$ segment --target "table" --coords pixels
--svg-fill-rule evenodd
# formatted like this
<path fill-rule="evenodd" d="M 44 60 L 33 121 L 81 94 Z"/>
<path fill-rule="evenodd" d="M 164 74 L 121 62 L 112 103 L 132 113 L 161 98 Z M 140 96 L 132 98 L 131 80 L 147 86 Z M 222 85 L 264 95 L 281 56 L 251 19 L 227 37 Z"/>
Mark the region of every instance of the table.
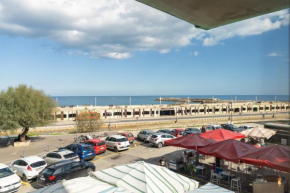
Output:
<path fill-rule="evenodd" d="M 230 177 L 231 177 L 235 176 L 229 172 L 226 171 L 222 171 L 220 174 L 223 176 L 227 176 L 228 180 L 228 185 L 230 182 L 229 181 Z"/>
<path fill-rule="evenodd" d="M 202 175 L 200 176 L 203 178 L 205 178 L 204 173 L 203 171 L 207 168 L 203 166 L 198 165 L 200 166 L 196 166 L 196 169 L 198 169 L 202 171 Z"/>

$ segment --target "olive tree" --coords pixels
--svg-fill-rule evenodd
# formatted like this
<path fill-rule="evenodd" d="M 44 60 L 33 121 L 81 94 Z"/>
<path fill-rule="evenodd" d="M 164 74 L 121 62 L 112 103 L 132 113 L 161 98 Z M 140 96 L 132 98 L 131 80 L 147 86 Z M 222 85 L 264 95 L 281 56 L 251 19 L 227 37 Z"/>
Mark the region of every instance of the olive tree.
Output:
<path fill-rule="evenodd" d="M 20 141 L 25 141 L 25 137 L 31 127 L 32 128 L 39 126 L 45 126 L 53 121 L 53 114 L 56 108 L 56 103 L 48 96 L 44 92 L 25 85 L 19 85 L 17 88 L 10 87 L 5 91 L 0 91 L 0 130 L 14 130 L 22 126 L 23 131 L 20 135 Z"/>

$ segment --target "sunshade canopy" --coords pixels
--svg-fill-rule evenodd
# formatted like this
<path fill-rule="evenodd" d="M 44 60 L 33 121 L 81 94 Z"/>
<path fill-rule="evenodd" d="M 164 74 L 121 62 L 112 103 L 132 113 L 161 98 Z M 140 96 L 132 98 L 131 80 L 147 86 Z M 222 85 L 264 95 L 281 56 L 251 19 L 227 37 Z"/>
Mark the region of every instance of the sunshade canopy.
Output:
<path fill-rule="evenodd" d="M 229 190 L 216 185 L 211 183 L 208 183 L 203 186 L 197 189 L 187 192 L 188 193 L 234 193 L 234 192 Z"/>
<path fill-rule="evenodd" d="M 191 149 L 195 149 L 198 147 L 202 147 L 208 145 L 212 143 L 212 141 L 208 139 L 203 137 L 199 134 L 188 134 L 188 135 L 181 137 L 165 141 L 165 145 L 172 146 L 181 147 Z"/>
<path fill-rule="evenodd" d="M 106 183 L 97 180 L 91 177 L 79 177 L 81 178 L 77 178 L 59 183 L 49 186 L 33 191 L 33 193 L 78 193 L 82 192 L 91 193 L 102 193 L 106 192 L 107 193 L 111 193 L 116 192 L 117 188 Z"/>
<path fill-rule="evenodd" d="M 255 127 L 257 128 L 248 129 L 241 132 L 243 134 L 247 137 L 260 138 L 264 138 L 268 139 L 277 133 L 276 132 L 276 131 L 269 129 L 261 128 Z"/>
<path fill-rule="evenodd" d="M 230 161 L 238 163 L 240 158 L 246 154 L 252 151 L 255 151 L 257 148 L 252 145 L 245 143 L 233 139 L 229 139 L 227 140 L 218 142 L 208 146 L 199 148 L 197 151 L 202 154 L 213 156 Z"/>
<path fill-rule="evenodd" d="M 245 136 L 246 135 L 235 132 L 223 129 L 217 129 L 215 130 L 209 131 L 201 134 L 201 136 L 205 138 L 209 138 L 216 141 L 221 141 L 229 139 L 235 139 L 244 138 Z"/>
<path fill-rule="evenodd" d="M 290 149 L 284 146 L 276 145 L 272 145 L 274 146 L 269 146 L 257 149 L 256 151 L 250 153 L 243 156 L 242 156 L 241 160 L 246 163 L 256 165 L 264 166 L 282 171 L 290 173 Z"/>
<path fill-rule="evenodd" d="M 93 175 L 99 179 L 106 182 L 117 186 L 129 192 L 139 193 L 137 192 L 146 193 L 158 193 L 164 192 L 169 193 L 173 192 L 178 193 L 182 193 L 198 188 L 199 182 L 190 179 L 171 171 L 164 167 L 154 165 L 143 162 L 138 162 L 131 164 L 118 166 L 107 169 L 94 172 Z"/>
<path fill-rule="evenodd" d="M 273 12 L 284 9 L 289 8 L 289 0 L 237 0 L 233 1 L 227 0 L 180 0 L 136 0 L 138 1 L 186 21 L 198 27 L 206 30 L 220 26 L 251 18 L 257 16 Z"/>

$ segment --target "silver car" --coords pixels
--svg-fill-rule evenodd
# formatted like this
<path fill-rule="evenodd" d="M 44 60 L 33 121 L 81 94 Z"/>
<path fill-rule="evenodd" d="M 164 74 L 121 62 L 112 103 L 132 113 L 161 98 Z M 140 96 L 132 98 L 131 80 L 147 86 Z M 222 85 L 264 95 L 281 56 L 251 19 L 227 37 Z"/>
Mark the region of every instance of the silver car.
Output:
<path fill-rule="evenodd" d="M 150 139 L 150 141 L 149 141 L 152 146 L 156 146 L 156 147 L 160 148 L 164 146 L 164 142 L 168 140 L 176 138 L 176 137 L 170 134 L 164 133 L 155 133 L 157 134 L 153 134 Z"/>
<path fill-rule="evenodd" d="M 47 154 L 44 158 L 44 160 L 48 163 L 46 164 L 51 164 L 64 160 L 69 160 L 80 161 L 79 156 L 73 152 L 69 150 L 63 149 L 59 150 L 58 150 Z"/>
<path fill-rule="evenodd" d="M 137 138 L 140 140 L 145 141 L 143 142 L 148 142 L 150 138 L 150 136 L 155 132 L 151 130 L 142 130 L 137 134 Z"/>

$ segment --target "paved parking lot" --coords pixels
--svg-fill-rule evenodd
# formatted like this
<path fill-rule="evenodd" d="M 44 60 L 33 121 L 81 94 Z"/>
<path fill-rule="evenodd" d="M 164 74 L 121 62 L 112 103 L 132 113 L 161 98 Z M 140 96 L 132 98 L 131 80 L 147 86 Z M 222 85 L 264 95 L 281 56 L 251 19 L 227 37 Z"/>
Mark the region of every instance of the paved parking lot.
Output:
<path fill-rule="evenodd" d="M 165 156 L 167 160 L 181 156 L 182 148 L 172 147 L 164 147 L 160 149 L 153 147 L 148 143 L 144 144 L 143 142 L 136 141 L 130 146 L 132 147 L 128 150 L 116 153 L 110 150 L 108 150 L 104 153 L 96 156 L 95 159 L 91 161 L 95 164 L 96 170 L 100 170 L 108 168 L 117 165 L 132 163 L 138 161 L 145 161 L 154 164 L 158 164 L 159 160 L 162 156 Z M 23 186 L 18 193 L 25 193 L 40 188 L 34 180 L 29 183 L 23 181 Z"/>

